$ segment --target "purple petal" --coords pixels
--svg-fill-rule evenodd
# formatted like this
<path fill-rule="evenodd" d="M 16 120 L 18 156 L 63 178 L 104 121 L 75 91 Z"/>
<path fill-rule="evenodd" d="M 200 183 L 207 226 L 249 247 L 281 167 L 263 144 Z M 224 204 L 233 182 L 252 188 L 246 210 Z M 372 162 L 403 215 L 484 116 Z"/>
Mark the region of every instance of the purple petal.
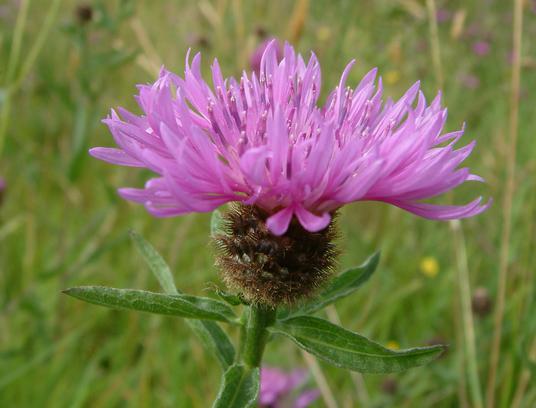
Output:
<path fill-rule="evenodd" d="M 273 155 L 266 147 L 259 147 L 250 149 L 244 153 L 240 159 L 240 166 L 242 171 L 252 183 L 262 186 L 268 186 L 269 182 L 267 164 L 267 159 Z"/>
<path fill-rule="evenodd" d="M 293 215 L 293 207 L 286 207 L 268 218 L 266 222 L 267 227 L 274 235 L 279 236 L 283 235 L 287 230 Z"/>
<path fill-rule="evenodd" d="M 126 166 L 133 167 L 144 167 L 143 163 L 127 154 L 124 150 L 113 148 L 97 147 L 89 150 L 90 155 L 96 158 L 107 162 L 113 164 Z"/>
<path fill-rule="evenodd" d="M 293 405 L 293 408 L 306 408 L 316 400 L 320 395 L 320 391 L 316 389 L 311 389 L 303 392 L 295 401 Z"/>
<path fill-rule="evenodd" d="M 330 214 L 326 212 L 319 216 L 314 214 L 300 206 L 298 206 L 295 211 L 297 217 L 302 226 L 307 230 L 311 232 L 317 232 L 322 230 L 326 228 L 329 224 L 331 220 Z"/>
<path fill-rule="evenodd" d="M 462 218 L 478 214 L 490 206 L 476 201 L 465 206 L 438 206 L 419 202 L 454 189 L 467 181 L 483 181 L 467 167 L 458 168 L 471 153 L 474 143 L 457 150 L 455 146 L 464 130 L 443 134 L 448 112 L 442 107 L 440 92 L 429 105 L 417 82 L 396 102 L 384 97 L 381 78 L 375 83 L 377 69 L 371 70 L 354 89 L 346 85 L 353 61 L 345 67 L 337 87 L 329 93 L 324 107 L 318 105 L 321 81 L 320 64 L 313 53 L 307 62 L 287 43 L 281 53 L 277 41 L 269 41 L 262 51 L 259 74 L 244 74 L 238 79 L 224 77 L 216 59 L 212 65 L 212 85 L 202 78 L 200 53 L 191 58 L 188 51 L 183 78 L 162 68 L 158 79 L 152 84 L 139 86 L 137 100 L 143 113 L 139 116 L 120 108 L 104 120 L 119 148 L 94 148 L 89 153 L 97 158 L 117 165 L 148 168 L 158 176 L 142 189 L 120 189 L 123 198 L 143 204 L 154 215 L 167 216 L 209 211 L 226 202 L 235 201 L 257 206 L 269 211 L 268 226 L 275 235 L 285 234 L 294 213 L 306 230 L 318 231 L 330 224 L 330 212 L 352 201 L 375 200 L 390 203 L 427 218 L 438 219 Z M 487 43 L 478 45 L 486 52 Z"/>
<path fill-rule="evenodd" d="M 425 218 L 437 220 L 447 220 L 471 217 L 481 213 L 488 209 L 492 203 L 491 199 L 485 204 L 481 206 L 482 197 L 479 197 L 468 204 L 463 206 L 446 206 L 423 203 L 415 203 L 391 202 L 393 204 L 405 210 Z"/>

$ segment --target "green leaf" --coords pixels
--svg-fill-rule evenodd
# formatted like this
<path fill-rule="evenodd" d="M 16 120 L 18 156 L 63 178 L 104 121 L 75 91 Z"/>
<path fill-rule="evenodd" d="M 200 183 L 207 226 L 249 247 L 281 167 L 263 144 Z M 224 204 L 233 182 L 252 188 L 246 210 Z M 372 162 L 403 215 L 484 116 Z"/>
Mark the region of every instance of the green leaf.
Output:
<path fill-rule="evenodd" d="M 212 212 L 212 214 L 210 224 L 210 233 L 212 237 L 213 237 L 218 234 L 223 234 L 224 232 L 222 226 L 223 228 L 223 219 L 222 212 L 217 209 Z"/>
<path fill-rule="evenodd" d="M 85 286 L 66 289 L 64 293 L 87 302 L 99 305 L 117 309 L 135 310 L 158 314 L 178 316 L 186 318 L 216 320 L 236 323 L 236 317 L 230 307 L 226 304 L 217 300 L 181 294 L 171 295 L 131 289 L 121 289 L 93 286 Z"/>
<path fill-rule="evenodd" d="M 214 353 L 224 370 L 234 363 L 235 355 L 235 349 L 228 336 L 216 322 L 207 320 L 186 320 L 186 322 L 200 340 L 205 348 L 209 351 Z M 150 243 L 149 243 L 135 231 L 131 231 L 130 234 L 136 246 L 153 273 L 156 277 L 165 293 L 175 295 L 181 293 L 175 286 L 170 268 L 164 260 Z"/>
<path fill-rule="evenodd" d="M 150 243 L 145 240 L 142 236 L 135 231 L 131 230 L 129 233 L 137 249 L 159 282 L 164 291 L 168 294 L 177 294 L 179 293 L 175 286 L 170 268 L 165 261 Z"/>
<path fill-rule="evenodd" d="M 228 336 L 216 322 L 205 320 L 187 320 L 188 325 L 189 325 L 201 341 L 207 350 L 211 351 L 215 354 L 223 369 L 225 370 L 234 363 L 235 355 L 235 349 Z"/>
<path fill-rule="evenodd" d="M 351 268 L 345 271 L 333 279 L 323 291 L 311 301 L 298 308 L 296 311 L 291 311 L 289 315 L 311 314 L 338 300 L 351 294 L 355 291 L 370 278 L 379 263 L 380 253 L 378 251 L 370 257 L 360 266 Z"/>
<path fill-rule="evenodd" d="M 217 397 L 212 408 L 243 408 L 255 406 L 259 389 L 259 382 L 260 372 L 259 368 L 249 368 L 243 365 L 237 364 L 230 366 L 223 376 L 223 380 Z"/>
<path fill-rule="evenodd" d="M 243 304 L 241 298 L 237 295 L 223 291 L 216 287 L 215 292 L 219 298 L 220 297 L 223 301 L 233 306 L 237 306 Z"/>
<path fill-rule="evenodd" d="M 301 348 L 323 360 L 335 366 L 363 373 L 384 373 L 397 372 L 428 363 L 434 360 L 447 348 L 441 345 L 396 351 L 388 349 L 358 334 L 354 333 L 320 318 L 309 316 L 299 316 L 278 323 L 269 330 L 288 337 Z"/>

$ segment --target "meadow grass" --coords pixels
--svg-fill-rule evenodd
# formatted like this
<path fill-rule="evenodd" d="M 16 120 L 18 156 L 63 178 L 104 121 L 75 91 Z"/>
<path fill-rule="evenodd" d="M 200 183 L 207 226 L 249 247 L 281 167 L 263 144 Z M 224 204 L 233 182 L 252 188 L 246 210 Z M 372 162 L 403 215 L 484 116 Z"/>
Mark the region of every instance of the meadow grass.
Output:
<path fill-rule="evenodd" d="M 476 139 L 478 144 L 469 162 L 475 173 L 485 176 L 487 183 L 463 186 L 448 199 L 462 204 L 478 193 L 496 199 L 489 211 L 454 228 L 445 223 L 423 220 L 386 205 L 363 203 L 348 206 L 341 212 L 341 269 L 361 262 L 374 251 L 382 249 L 381 264 L 372 279 L 354 296 L 339 303 L 329 317 L 340 318 L 345 327 L 402 348 L 440 341 L 451 345 L 447 354 L 435 363 L 389 377 L 399 384 L 395 393 L 384 392 L 386 376 L 351 377 L 350 373 L 319 363 L 336 406 L 405 407 L 466 407 L 490 404 L 486 391 L 493 337 L 493 315 L 471 316 L 469 301 L 476 287 L 485 287 L 494 300 L 497 290 L 504 216 L 502 205 L 508 171 L 509 125 L 513 4 L 503 1 L 437 1 L 434 6 L 452 12 L 451 18 L 431 30 L 425 1 L 248 1 L 244 0 L 194 1 L 87 1 L 94 11 L 91 22 L 81 23 L 74 1 L 3 1 L 0 17 L 0 174 L 8 184 L 0 214 L 0 406 L 27 407 L 208 407 L 218 390 L 219 363 L 204 352 L 181 319 L 107 310 L 70 299 L 60 291 L 71 286 L 92 284 L 158 290 L 158 284 L 135 251 L 128 237 L 128 229 L 137 230 L 161 252 L 173 269 L 177 287 L 186 292 L 209 295 L 211 284 L 220 285 L 208 239 L 210 214 L 200 214 L 171 219 L 153 219 L 140 207 L 121 201 L 114 192 L 117 186 L 141 186 L 150 173 L 107 165 L 87 156 L 88 147 L 112 145 L 111 135 L 100 121 L 112 107 L 120 105 L 135 111 L 135 84 L 153 81 L 161 64 L 181 73 L 187 47 L 202 51 L 205 74 L 212 58 L 217 56 L 226 75 L 239 75 L 259 40 L 258 29 L 292 42 L 303 54 L 313 49 L 321 60 L 324 90 L 333 87 L 348 60 L 359 60 L 347 81 L 353 85 L 373 66 L 379 67 L 388 94 L 397 97 L 419 78 L 429 100 L 434 96 L 440 81 L 449 111 L 448 130 L 467 124 L 465 142 Z M 536 361 L 536 326 L 534 296 L 536 185 L 536 157 L 534 99 L 536 88 L 536 44 L 523 40 L 517 152 L 512 190 L 511 227 L 506 263 L 505 304 L 494 393 L 496 407 L 536 407 L 534 368 Z M 267 364 L 288 368 L 307 365 L 300 352 L 282 338 L 268 344 Z M 523 39 L 536 35 L 535 15 L 526 6 Z M 471 45 L 480 39 L 491 42 L 491 50 L 486 56 L 475 55 Z M 431 256 L 438 262 L 437 274 L 422 272 L 422 262 Z M 474 336 L 474 356 L 467 346 L 468 329 Z M 468 74 L 478 78 L 479 86 L 467 85 Z"/>

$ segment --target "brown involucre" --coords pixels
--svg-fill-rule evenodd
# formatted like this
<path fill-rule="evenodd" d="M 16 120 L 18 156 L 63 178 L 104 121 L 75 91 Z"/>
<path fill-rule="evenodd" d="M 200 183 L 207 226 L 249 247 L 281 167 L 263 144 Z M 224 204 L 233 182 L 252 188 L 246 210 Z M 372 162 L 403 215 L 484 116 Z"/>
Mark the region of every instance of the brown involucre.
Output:
<path fill-rule="evenodd" d="M 286 233 L 282 236 L 275 236 L 267 228 L 265 223 L 267 215 L 260 209 L 254 206 L 236 205 L 223 216 L 223 233 L 217 234 L 214 238 L 217 249 L 216 263 L 220 270 L 223 279 L 229 288 L 238 292 L 248 301 L 275 306 L 295 303 L 301 299 L 311 296 L 318 288 L 324 284 L 333 271 L 338 252 L 334 243 L 337 233 L 334 219 L 324 230 L 314 233 L 305 230 L 296 219 L 292 221 Z"/>

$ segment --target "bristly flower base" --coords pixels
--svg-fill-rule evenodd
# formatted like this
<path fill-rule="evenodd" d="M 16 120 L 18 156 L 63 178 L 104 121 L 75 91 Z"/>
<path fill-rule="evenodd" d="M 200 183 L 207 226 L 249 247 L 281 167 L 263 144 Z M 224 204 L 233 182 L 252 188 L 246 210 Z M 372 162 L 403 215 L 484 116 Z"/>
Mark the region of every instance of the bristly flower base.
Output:
<path fill-rule="evenodd" d="M 232 289 L 240 293 L 249 301 L 274 306 L 295 303 L 301 299 L 309 297 L 324 284 L 333 271 L 338 252 L 333 241 L 336 237 L 336 228 L 334 220 L 324 229 L 314 233 L 307 231 L 296 220 L 292 221 L 286 233 L 281 236 L 275 236 L 268 229 L 266 225 L 267 214 L 258 207 L 242 205 L 236 205 L 223 216 L 223 234 L 216 235 L 214 239 L 218 250 L 216 262 L 220 269 L 224 281 Z"/>

